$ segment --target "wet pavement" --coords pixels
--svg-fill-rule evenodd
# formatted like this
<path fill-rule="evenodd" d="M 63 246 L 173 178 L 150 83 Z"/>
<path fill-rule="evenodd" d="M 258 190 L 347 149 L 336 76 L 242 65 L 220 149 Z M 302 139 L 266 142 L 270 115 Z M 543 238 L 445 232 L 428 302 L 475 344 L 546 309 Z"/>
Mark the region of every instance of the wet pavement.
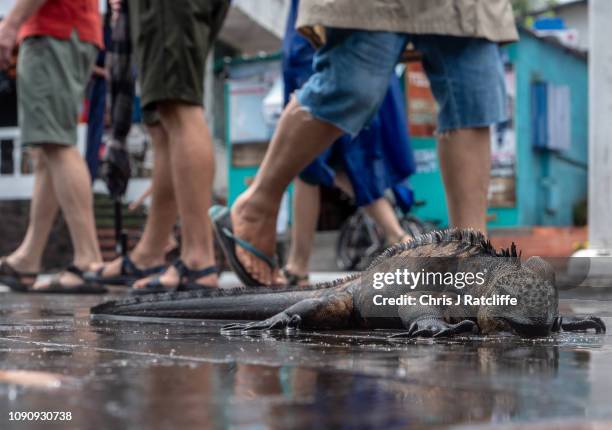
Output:
<path fill-rule="evenodd" d="M 436 341 L 388 342 L 386 331 L 362 332 L 305 332 L 294 335 L 271 335 L 263 338 L 225 337 L 219 334 L 220 321 L 142 320 L 90 320 L 89 307 L 102 301 L 102 297 L 23 295 L 4 293 L 0 295 L 0 429 L 49 428 L 118 429 L 172 428 L 271 429 L 310 428 L 384 429 L 403 428 L 468 428 L 537 429 L 612 428 L 612 334 L 561 334 L 547 339 L 525 340 L 509 336 L 475 337 Z M 604 317 L 609 329 L 612 325 L 612 291 L 580 299 L 561 300 L 562 313 L 593 313 Z M 38 423 L 9 421 L 9 411 L 70 411 L 71 422 Z"/>

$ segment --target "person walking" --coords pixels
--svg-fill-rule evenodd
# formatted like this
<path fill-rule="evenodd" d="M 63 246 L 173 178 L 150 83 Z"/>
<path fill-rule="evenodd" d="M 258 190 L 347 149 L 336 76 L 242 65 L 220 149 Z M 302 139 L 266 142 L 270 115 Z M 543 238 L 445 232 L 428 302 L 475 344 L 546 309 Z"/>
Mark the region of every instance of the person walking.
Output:
<path fill-rule="evenodd" d="M 276 239 L 275 225 L 279 206 L 285 189 L 298 173 L 343 134 L 357 135 L 377 112 L 383 100 L 396 65 L 408 47 L 420 52 L 439 108 L 438 129 L 438 151 L 452 227 L 485 230 L 488 186 L 490 173 L 490 126 L 506 118 L 504 73 L 497 43 L 514 41 L 518 38 L 510 0 L 491 0 L 479 2 L 468 0 L 417 1 L 399 0 L 393 2 L 340 0 L 305 0 L 300 5 L 297 28 L 320 48 L 315 55 L 313 65 L 315 72 L 285 108 L 261 166 L 252 184 L 235 202 L 231 208 L 214 207 L 211 211 L 215 232 L 233 269 L 246 285 L 270 285 L 277 278 L 278 268 L 273 258 Z"/>
<path fill-rule="evenodd" d="M 214 174 L 214 154 L 212 138 L 204 117 L 203 100 L 203 88 L 205 64 L 208 52 L 212 48 L 229 8 L 230 0 L 179 0 L 171 2 L 152 2 L 145 0 L 129 1 L 130 30 L 136 57 L 144 120 L 151 132 L 154 149 L 154 161 L 151 204 L 143 236 L 128 258 L 120 258 L 98 269 L 98 279 L 102 282 L 107 279 L 124 274 L 146 276 L 133 284 L 133 293 L 144 294 L 169 290 L 188 290 L 214 288 L 218 286 L 218 276 L 214 256 L 211 223 L 207 212 L 212 200 L 212 185 Z M 163 262 L 165 245 L 179 215 L 182 235 L 180 257 L 160 275 L 147 276 L 147 271 L 157 271 L 157 265 Z M 115 7 L 122 2 L 114 1 Z"/>
<path fill-rule="evenodd" d="M 0 69 L 5 67 L 16 44 L 20 44 L 17 71 L 19 127 L 22 145 L 36 148 L 38 153 L 28 229 L 24 239 L 17 249 L 0 261 L 0 281 L 18 290 L 53 292 L 100 292 L 99 288 L 88 284 L 83 277 L 83 273 L 101 260 L 93 213 L 93 202 L 87 165 L 77 149 L 77 116 L 82 103 L 86 84 L 90 76 L 95 57 L 102 44 L 101 22 L 97 0 L 18 0 L 0 25 Z M 67 223 L 74 251 L 73 264 L 49 280 L 34 282 L 40 269 L 42 256 L 51 228 L 60 208 Z"/>
<path fill-rule="evenodd" d="M 338 187 L 353 199 L 357 207 L 361 207 L 381 227 L 388 245 L 412 238 L 401 226 L 394 209 L 384 195 L 385 191 L 401 183 L 415 171 L 416 167 L 409 139 L 404 102 L 399 80 L 396 76 L 392 80 L 380 110 L 364 130 L 354 139 L 349 135 L 343 136 L 305 168 L 294 181 L 293 216 L 290 252 L 285 266 L 281 271 L 281 278 L 275 283 L 304 286 L 308 284 L 308 268 L 320 210 L 320 186 Z M 294 29 L 300 0 L 292 0 L 288 16 L 283 45 L 283 65 L 285 105 L 289 103 L 292 94 L 304 85 L 313 72 L 312 63 L 315 50 L 305 38 Z"/>

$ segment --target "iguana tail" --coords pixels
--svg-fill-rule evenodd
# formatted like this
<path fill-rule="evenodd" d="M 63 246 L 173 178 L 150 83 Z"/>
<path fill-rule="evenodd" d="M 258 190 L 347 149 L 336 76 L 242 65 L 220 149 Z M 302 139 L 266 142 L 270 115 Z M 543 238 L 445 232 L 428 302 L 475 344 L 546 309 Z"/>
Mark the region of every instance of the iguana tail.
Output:
<path fill-rule="evenodd" d="M 274 315 L 302 300 L 320 295 L 324 289 L 320 287 L 279 289 L 259 287 L 251 288 L 242 288 L 181 292 L 173 292 L 133 297 L 106 302 L 92 308 L 90 313 L 98 315 L 112 315 L 169 318 L 261 320 Z"/>

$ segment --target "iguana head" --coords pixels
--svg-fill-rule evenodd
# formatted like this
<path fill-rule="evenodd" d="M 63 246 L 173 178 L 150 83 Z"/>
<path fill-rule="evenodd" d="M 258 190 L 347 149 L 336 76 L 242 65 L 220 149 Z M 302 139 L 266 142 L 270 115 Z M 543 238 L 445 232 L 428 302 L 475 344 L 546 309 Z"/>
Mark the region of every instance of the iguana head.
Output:
<path fill-rule="evenodd" d="M 481 306 L 478 312 L 478 323 L 482 333 L 492 333 L 502 331 L 509 331 L 519 335 L 529 337 L 549 335 L 558 315 L 558 294 L 555 285 L 554 271 L 550 265 L 540 257 L 532 257 L 524 263 L 516 266 L 514 270 L 508 271 L 494 279 L 490 294 L 501 295 L 508 295 L 517 299 L 517 305 L 491 306 Z"/>

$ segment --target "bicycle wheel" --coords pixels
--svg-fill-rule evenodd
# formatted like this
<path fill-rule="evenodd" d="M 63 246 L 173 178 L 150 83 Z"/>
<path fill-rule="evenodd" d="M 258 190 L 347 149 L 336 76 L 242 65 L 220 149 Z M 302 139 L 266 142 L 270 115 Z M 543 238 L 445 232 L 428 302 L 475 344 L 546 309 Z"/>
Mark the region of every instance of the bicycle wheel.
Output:
<path fill-rule="evenodd" d="M 376 226 L 373 221 L 360 211 L 348 219 L 341 228 L 336 245 L 336 264 L 340 270 L 361 270 L 365 268 L 371 259 L 381 248 L 384 242 L 379 230 Z"/>

